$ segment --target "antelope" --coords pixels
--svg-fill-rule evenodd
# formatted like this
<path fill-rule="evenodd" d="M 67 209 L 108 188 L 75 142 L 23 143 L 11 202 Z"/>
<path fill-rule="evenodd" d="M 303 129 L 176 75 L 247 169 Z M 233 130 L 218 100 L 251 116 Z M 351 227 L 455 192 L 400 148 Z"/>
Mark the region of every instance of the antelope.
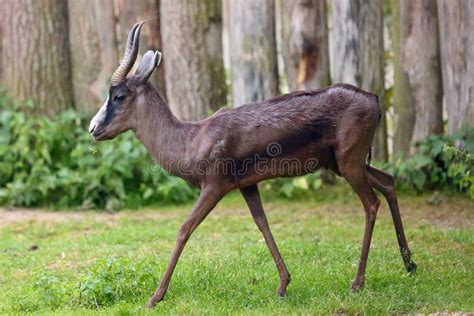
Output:
<path fill-rule="evenodd" d="M 394 187 L 394 177 L 370 165 L 371 146 L 381 115 L 379 101 L 376 95 L 347 84 L 336 84 L 327 88 L 289 93 L 268 100 L 246 104 L 236 108 L 219 110 L 211 116 L 198 122 L 184 122 L 175 117 L 165 101 L 149 79 L 161 60 L 161 52 L 146 51 L 133 76 L 128 75 L 134 64 L 138 53 L 140 31 L 144 22 L 139 22 L 133 26 L 128 36 L 123 60 L 113 74 L 107 99 L 90 123 L 89 132 L 96 141 L 111 139 L 128 130 L 132 130 L 154 159 L 171 174 L 182 178 L 200 190 L 199 196 L 186 220 L 179 230 L 167 268 L 156 291 L 147 304 L 149 308 L 164 299 L 177 262 L 190 236 L 226 193 L 239 188 L 257 226 L 262 233 L 278 270 L 280 281 L 276 293 L 283 297 L 290 282 L 290 275 L 271 232 L 262 204 L 257 183 L 270 178 L 300 176 L 323 168 L 331 170 L 346 180 L 361 200 L 365 213 L 365 227 L 358 270 L 351 286 L 352 290 L 356 291 L 363 287 L 367 260 L 376 217 L 380 202 L 373 189 L 377 190 L 386 198 L 391 212 L 402 259 L 408 275 L 412 275 L 416 269 L 406 240 Z"/>

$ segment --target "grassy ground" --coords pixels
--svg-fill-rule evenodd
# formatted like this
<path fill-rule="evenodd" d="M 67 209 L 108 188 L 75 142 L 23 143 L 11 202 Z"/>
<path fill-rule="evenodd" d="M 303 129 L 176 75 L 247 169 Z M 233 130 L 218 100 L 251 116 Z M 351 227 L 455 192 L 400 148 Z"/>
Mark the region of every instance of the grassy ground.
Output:
<path fill-rule="evenodd" d="M 349 285 L 355 274 L 362 238 L 364 215 L 357 199 L 351 195 L 336 201 L 317 202 L 313 201 L 264 201 L 270 224 L 293 279 L 286 298 L 278 299 L 275 292 L 278 282 L 278 276 L 271 257 L 261 236 L 239 196 L 233 194 L 222 202 L 191 238 L 178 265 L 165 301 L 151 312 L 141 308 L 153 291 L 167 263 L 177 230 L 191 206 L 160 208 L 156 210 L 125 211 L 113 214 L 89 212 L 77 213 L 16 210 L 0 210 L 0 313 L 20 313 L 31 312 L 80 314 L 98 312 L 106 314 L 150 313 L 193 314 L 215 313 L 260 314 L 309 313 L 313 314 L 346 313 L 384 314 L 391 313 L 425 313 L 441 311 L 474 311 L 474 262 L 473 205 L 467 200 L 452 197 L 437 207 L 425 204 L 427 197 L 403 197 L 400 202 L 408 239 L 418 266 L 417 274 L 410 279 L 405 275 L 388 209 L 383 202 L 377 221 L 367 270 L 365 289 L 357 293 L 349 293 Z"/>

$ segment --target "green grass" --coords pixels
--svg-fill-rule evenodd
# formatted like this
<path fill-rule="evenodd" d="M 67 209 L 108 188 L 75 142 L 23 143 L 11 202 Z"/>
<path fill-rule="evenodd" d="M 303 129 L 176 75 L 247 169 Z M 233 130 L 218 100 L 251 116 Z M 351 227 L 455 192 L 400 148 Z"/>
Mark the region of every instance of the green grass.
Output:
<path fill-rule="evenodd" d="M 27 313 L 90 314 L 96 312 L 107 314 L 153 313 L 182 314 L 308 314 L 351 313 L 377 314 L 398 313 L 427 313 L 441 311 L 474 311 L 474 259 L 473 208 L 469 201 L 459 198 L 451 198 L 436 207 L 425 204 L 426 197 L 403 197 L 400 202 L 408 239 L 419 269 L 413 278 L 406 277 L 388 210 L 383 202 L 377 221 L 366 276 L 366 287 L 358 293 L 351 293 L 348 288 L 356 272 L 364 223 L 364 214 L 356 198 L 349 194 L 344 201 L 296 201 L 266 200 L 265 204 L 271 228 L 292 276 L 286 297 L 281 299 L 276 296 L 278 274 L 262 237 L 240 197 L 234 194 L 222 201 L 191 238 L 179 262 L 165 300 L 150 312 L 142 307 L 154 290 L 166 266 L 177 231 L 189 211 L 190 205 L 135 211 L 125 211 L 113 214 L 99 213 L 38 212 L 35 217 L 28 211 L 18 211 L 24 220 L 14 222 L 9 211 L 0 211 L 0 258 L 0 314 Z M 39 246 L 35 252 L 28 249 L 33 245 Z"/>

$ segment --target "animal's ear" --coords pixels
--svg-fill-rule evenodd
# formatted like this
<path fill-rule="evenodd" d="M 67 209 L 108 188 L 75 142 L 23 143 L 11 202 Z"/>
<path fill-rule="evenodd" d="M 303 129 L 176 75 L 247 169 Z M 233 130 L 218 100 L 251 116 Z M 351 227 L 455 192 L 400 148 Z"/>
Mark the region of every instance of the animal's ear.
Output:
<path fill-rule="evenodd" d="M 154 52 L 150 50 L 145 53 L 135 73 L 141 83 L 143 83 L 147 82 L 154 70 L 160 64 L 162 55 L 159 51 Z"/>

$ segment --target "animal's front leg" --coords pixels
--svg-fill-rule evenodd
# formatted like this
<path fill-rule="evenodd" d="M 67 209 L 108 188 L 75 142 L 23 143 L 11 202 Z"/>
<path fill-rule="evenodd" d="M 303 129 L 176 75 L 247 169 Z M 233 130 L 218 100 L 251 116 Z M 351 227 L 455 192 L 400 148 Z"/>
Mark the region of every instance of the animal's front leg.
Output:
<path fill-rule="evenodd" d="M 170 280 L 180 255 L 182 252 L 187 241 L 193 232 L 212 210 L 223 195 L 223 191 L 215 187 L 208 186 L 202 189 L 199 197 L 192 211 L 185 222 L 181 227 L 177 235 L 176 244 L 165 272 L 158 288 L 153 296 L 151 297 L 146 306 L 150 308 L 154 306 L 157 302 L 162 301 L 168 288 Z"/>
<path fill-rule="evenodd" d="M 269 227 L 261 201 L 257 185 L 256 184 L 242 189 L 240 190 L 248 206 L 256 224 L 262 233 L 273 258 L 280 275 L 280 284 L 277 290 L 278 295 L 282 297 L 286 295 L 286 289 L 291 280 L 290 275 L 285 264 Z"/>

